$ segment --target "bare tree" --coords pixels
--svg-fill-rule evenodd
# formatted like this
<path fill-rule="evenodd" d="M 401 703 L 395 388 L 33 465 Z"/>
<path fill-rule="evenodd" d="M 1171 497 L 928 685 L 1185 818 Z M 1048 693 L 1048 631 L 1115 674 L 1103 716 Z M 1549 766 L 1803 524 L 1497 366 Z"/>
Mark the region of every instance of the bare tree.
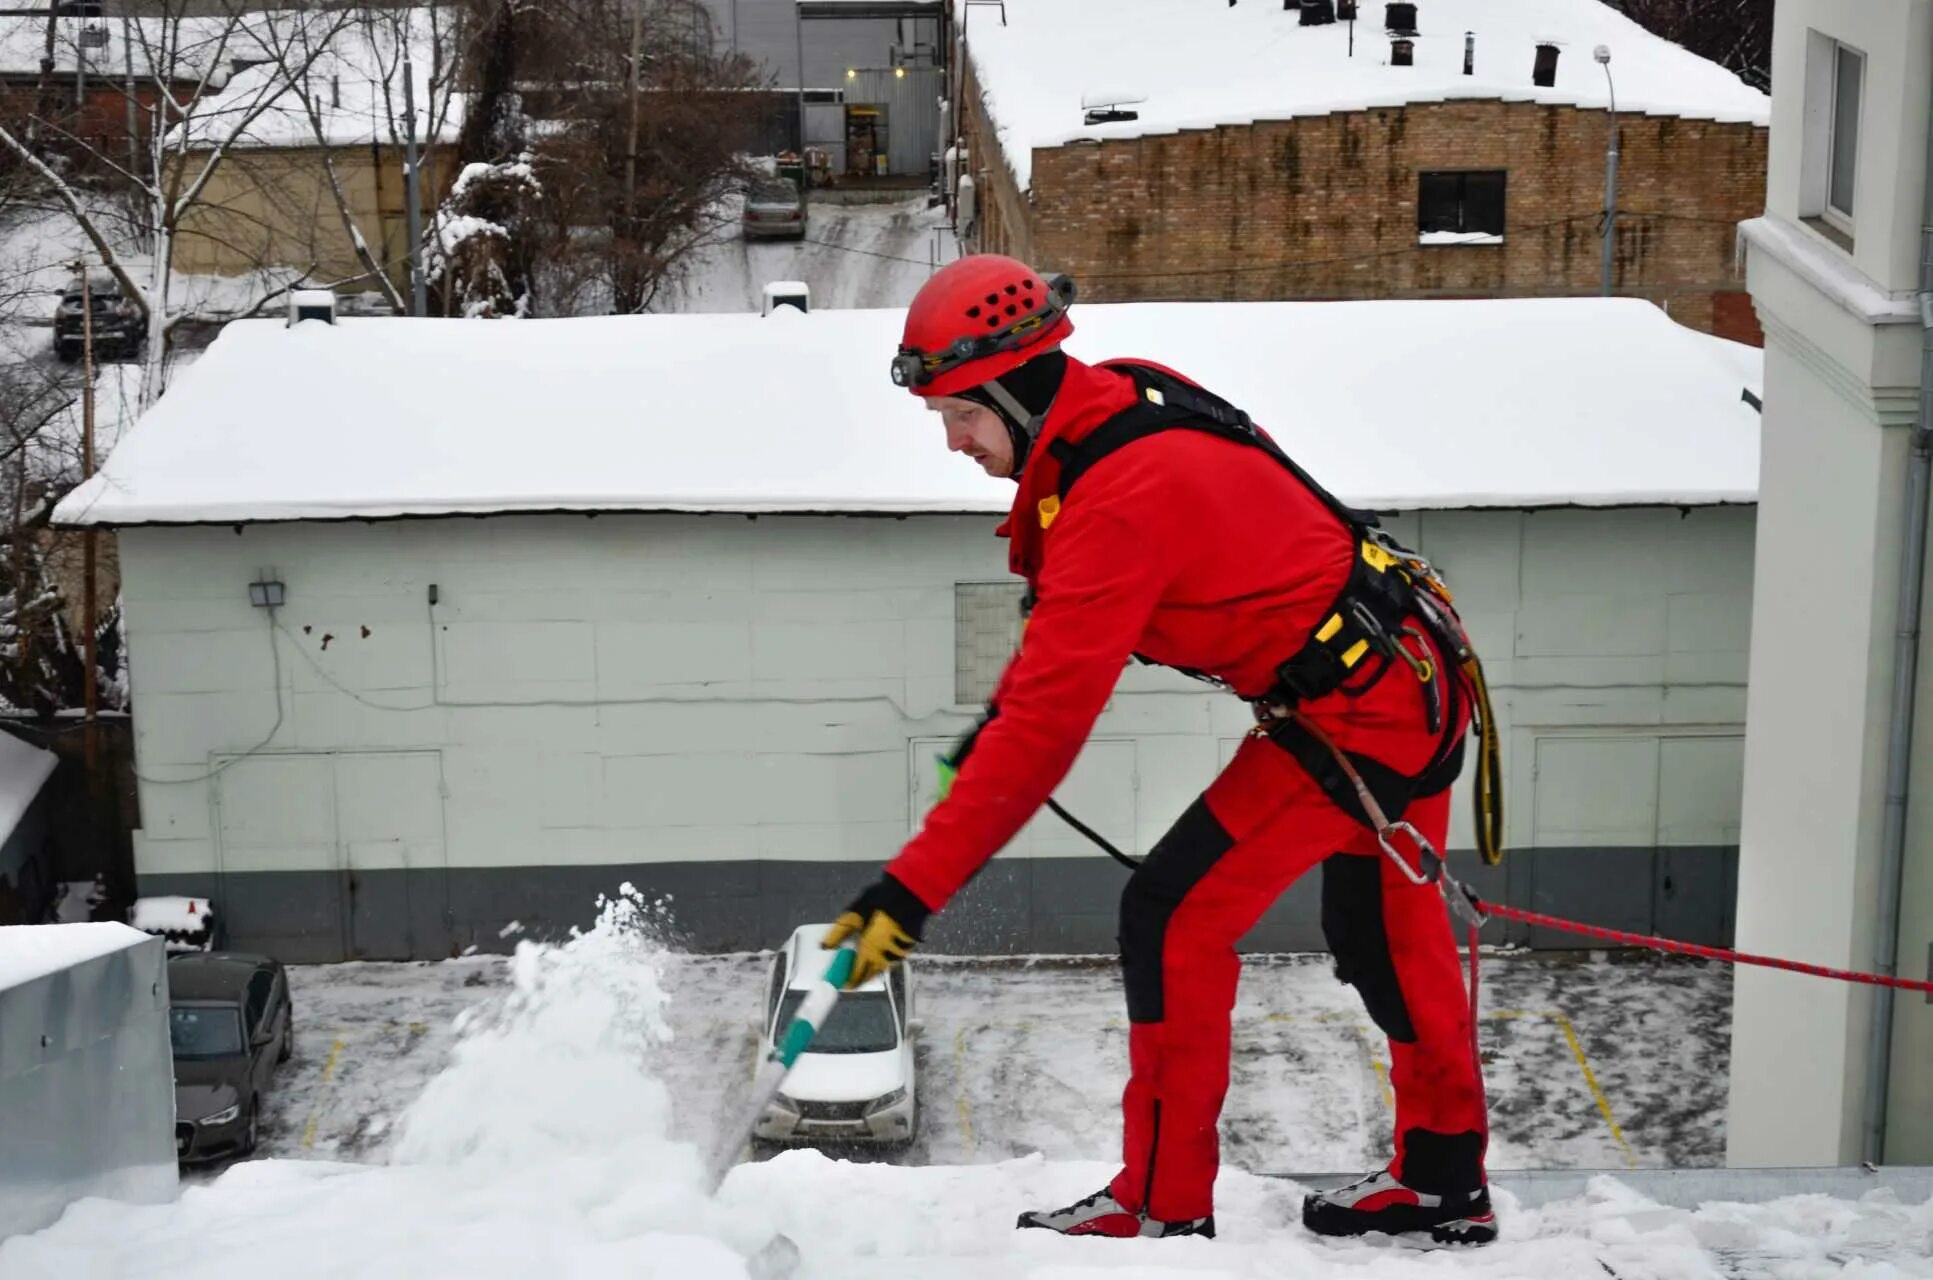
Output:
<path fill-rule="evenodd" d="M 719 199 L 748 174 L 743 154 L 758 122 L 760 78 L 747 60 L 718 54 L 703 0 L 552 0 L 538 7 L 519 0 L 467 0 L 470 111 L 458 145 L 463 171 L 437 222 L 445 311 L 466 314 L 569 314 L 643 311 L 716 227 Z"/>
<path fill-rule="evenodd" d="M 1774 0 L 1605 0 L 1609 5 L 1658 34 L 1732 70 L 1749 83 L 1768 92 L 1771 86 L 1771 52 Z"/>
<path fill-rule="evenodd" d="M 263 13 L 244 12 L 240 0 L 228 0 L 218 17 L 188 17 L 186 0 L 162 0 L 162 15 L 129 24 L 136 83 L 123 91 L 140 93 L 148 116 L 141 154 L 124 160 L 97 143 L 62 128 L 58 121 L 34 120 L 45 133 L 61 133 L 73 151 L 125 182 L 139 242 L 147 249 L 145 279 L 136 279 L 113 215 L 94 190 L 63 175 L 12 129 L 0 124 L 0 145 L 11 150 L 83 233 L 98 260 L 145 319 L 148 337 L 139 400 L 145 408 L 164 390 L 169 339 L 188 312 L 172 300 L 175 248 L 182 224 L 201 204 L 210 179 L 268 111 L 282 103 L 292 78 L 304 77 L 354 14 L 351 10 L 314 7 Z M 271 63 L 285 74 L 252 77 L 247 88 L 224 93 L 237 66 Z M 78 28 L 68 34 L 83 57 Z"/>

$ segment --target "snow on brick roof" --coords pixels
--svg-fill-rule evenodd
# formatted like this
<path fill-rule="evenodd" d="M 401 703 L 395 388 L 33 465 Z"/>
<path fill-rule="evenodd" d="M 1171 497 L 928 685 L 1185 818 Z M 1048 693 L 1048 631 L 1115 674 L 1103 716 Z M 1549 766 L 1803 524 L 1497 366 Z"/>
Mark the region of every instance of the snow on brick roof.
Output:
<path fill-rule="evenodd" d="M 1013 489 L 945 450 L 937 420 L 889 380 L 886 365 L 900 338 L 900 311 L 780 311 L 769 319 L 746 313 L 487 322 L 385 318 L 231 324 L 127 435 L 99 473 L 57 508 L 60 524 L 216 523 L 544 510 L 904 513 L 1005 511 Z M 1757 384 L 1761 353 L 1683 328 L 1642 300 L 1570 299 L 1327 303 L 1146 303 L 1078 306 L 1070 352 L 1092 360 L 1129 355 L 1167 362 L 1243 406 L 1342 499 L 1382 509 L 1754 502 L 1758 475 L 1758 420 L 1741 391 Z"/>
<path fill-rule="evenodd" d="M 57 756 L 0 729 L 0 844 L 9 838 L 56 767 Z"/>
<path fill-rule="evenodd" d="M 1004 27 L 996 10 L 955 3 L 966 28 L 967 52 L 1006 157 L 1022 190 L 1030 185 L 1032 148 L 1452 99 L 1497 99 L 1605 108 L 1609 102 L 1604 71 L 1591 56 L 1598 43 L 1611 47 L 1619 111 L 1767 125 L 1771 99 L 1723 68 L 1647 31 L 1599 0 L 1419 0 L 1413 67 L 1391 66 L 1383 0 L 1362 0 L 1350 57 L 1348 23 L 1305 28 L 1275 0 L 1244 0 L 1234 6 L 1166 0 L 1007 0 Z M 1145 96 L 1136 121 L 1085 126 L 1084 95 Z M 1554 88 L 1531 83 L 1536 45 L 1549 41 L 1562 48 Z M 1475 76 L 1462 75 L 1466 31 L 1476 34 Z"/>

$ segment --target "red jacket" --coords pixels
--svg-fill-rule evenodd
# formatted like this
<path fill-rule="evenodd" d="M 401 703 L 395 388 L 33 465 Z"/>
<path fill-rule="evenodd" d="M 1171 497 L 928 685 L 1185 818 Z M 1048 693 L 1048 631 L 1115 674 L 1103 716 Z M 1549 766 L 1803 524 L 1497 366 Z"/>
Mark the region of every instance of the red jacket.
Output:
<path fill-rule="evenodd" d="M 994 693 L 997 712 L 982 731 L 947 796 L 886 870 L 937 911 L 1024 826 L 1065 778 L 1132 653 L 1216 676 L 1244 696 L 1260 696 L 1275 683 L 1274 668 L 1302 645 L 1343 586 L 1355 555 L 1351 532 L 1317 498 L 1260 449 L 1193 430 L 1168 430 L 1123 448 L 1094 465 L 1056 513 L 1058 464 L 1049 450 L 1055 440 L 1075 441 L 1134 402 L 1137 392 L 1127 376 L 1070 359 L 1061 389 L 1034 445 L 1003 534 L 1012 538 L 1010 566 L 1030 582 L 1038 598 L 1020 646 Z M 1361 699 L 1330 697 L 1305 709 L 1342 747 L 1367 753 L 1406 773 L 1422 768 L 1438 740 L 1425 726 L 1423 692 L 1401 664 Z"/>

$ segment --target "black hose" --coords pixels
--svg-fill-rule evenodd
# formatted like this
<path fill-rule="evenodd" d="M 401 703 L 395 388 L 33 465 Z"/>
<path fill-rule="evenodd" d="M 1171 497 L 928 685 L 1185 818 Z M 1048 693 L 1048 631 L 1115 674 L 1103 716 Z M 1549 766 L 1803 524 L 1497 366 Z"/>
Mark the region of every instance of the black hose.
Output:
<path fill-rule="evenodd" d="M 1095 844 L 1115 860 L 1131 871 L 1137 870 L 1143 865 L 1141 861 L 1121 851 L 1105 838 L 1072 815 L 1050 796 L 1046 806 L 1076 831 Z"/>

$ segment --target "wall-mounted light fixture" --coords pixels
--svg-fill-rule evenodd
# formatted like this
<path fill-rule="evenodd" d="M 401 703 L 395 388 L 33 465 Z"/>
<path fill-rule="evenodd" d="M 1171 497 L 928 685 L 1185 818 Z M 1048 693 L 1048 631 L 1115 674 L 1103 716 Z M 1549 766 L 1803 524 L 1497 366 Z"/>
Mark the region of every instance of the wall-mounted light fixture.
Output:
<path fill-rule="evenodd" d="M 252 606 L 269 608 L 282 607 L 285 599 L 285 583 L 275 580 L 259 580 L 249 584 L 249 598 Z"/>

